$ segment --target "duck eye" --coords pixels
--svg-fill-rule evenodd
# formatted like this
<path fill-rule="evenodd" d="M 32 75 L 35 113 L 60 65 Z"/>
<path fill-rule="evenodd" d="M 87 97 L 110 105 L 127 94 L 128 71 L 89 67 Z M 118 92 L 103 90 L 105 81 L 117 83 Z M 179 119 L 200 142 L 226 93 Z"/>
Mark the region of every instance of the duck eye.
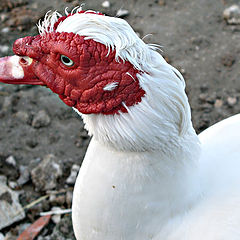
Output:
<path fill-rule="evenodd" d="M 69 67 L 74 65 L 74 63 L 71 59 L 64 55 L 61 55 L 61 62 L 65 65 Z"/>

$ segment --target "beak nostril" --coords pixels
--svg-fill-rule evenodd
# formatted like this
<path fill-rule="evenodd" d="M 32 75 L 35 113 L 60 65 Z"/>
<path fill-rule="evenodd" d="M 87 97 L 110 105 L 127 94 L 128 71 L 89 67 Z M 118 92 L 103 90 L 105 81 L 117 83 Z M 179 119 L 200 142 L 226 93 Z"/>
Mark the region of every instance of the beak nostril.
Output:
<path fill-rule="evenodd" d="M 25 56 L 24 57 L 20 57 L 19 63 L 22 65 L 27 66 L 31 64 L 33 60 L 32 58 Z"/>
<path fill-rule="evenodd" d="M 21 58 L 19 62 L 21 63 L 19 64 L 26 65 L 29 63 L 23 58 Z"/>

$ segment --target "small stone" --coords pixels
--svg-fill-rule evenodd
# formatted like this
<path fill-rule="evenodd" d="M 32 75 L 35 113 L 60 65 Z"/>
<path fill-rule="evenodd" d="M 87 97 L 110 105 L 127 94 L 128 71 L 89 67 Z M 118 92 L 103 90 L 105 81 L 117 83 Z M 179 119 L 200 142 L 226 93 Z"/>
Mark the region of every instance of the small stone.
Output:
<path fill-rule="evenodd" d="M 3 175 L 0 175 L 0 184 L 5 184 L 6 186 L 7 182 L 7 177 Z"/>
<path fill-rule="evenodd" d="M 165 0 L 159 0 L 158 3 L 160 6 L 165 6 L 166 4 Z"/>
<path fill-rule="evenodd" d="M 54 216 L 53 214 L 51 218 L 54 223 L 57 224 L 61 221 L 61 215 L 59 214 L 54 214 Z M 50 210 L 53 211 L 57 211 L 62 209 L 58 207 L 54 207 Z"/>
<path fill-rule="evenodd" d="M 10 28 L 8 27 L 6 27 L 2 29 L 1 32 L 4 33 L 9 33 L 10 32 Z"/>
<path fill-rule="evenodd" d="M 76 147 L 81 148 L 83 145 L 83 140 L 81 139 L 77 139 L 75 142 Z"/>
<path fill-rule="evenodd" d="M 228 97 L 227 100 L 228 105 L 231 107 L 234 107 L 232 106 L 236 105 L 237 101 L 237 98 L 235 97 Z"/>
<path fill-rule="evenodd" d="M 240 24 L 240 6 L 239 6 L 235 4 L 236 5 L 233 5 L 227 8 L 223 11 L 223 17 L 226 21 L 227 23 L 231 25 L 235 25 Z"/>
<path fill-rule="evenodd" d="M 37 140 L 33 138 L 34 139 L 27 139 L 26 141 L 26 145 L 31 148 L 35 148 L 38 144 Z"/>
<path fill-rule="evenodd" d="M 0 45 L 0 52 L 3 53 L 7 53 L 10 49 L 8 45 Z"/>
<path fill-rule="evenodd" d="M 74 236 L 72 228 L 72 223 L 71 216 L 68 214 L 65 215 L 64 214 L 60 222 L 60 223 L 55 226 L 51 235 L 51 238 L 49 239 L 65 240 L 69 240 L 74 239 Z"/>
<path fill-rule="evenodd" d="M 8 185 L 11 189 L 17 189 L 18 185 L 15 181 L 10 181 L 9 180 Z"/>
<path fill-rule="evenodd" d="M 33 119 L 32 124 L 33 127 L 35 128 L 39 128 L 48 126 L 50 124 L 51 120 L 48 114 L 43 110 L 42 110 L 38 112 Z"/>
<path fill-rule="evenodd" d="M 14 157 L 12 156 L 10 156 L 5 160 L 7 164 L 12 165 L 14 167 L 16 167 L 16 161 Z"/>
<path fill-rule="evenodd" d="M 221 108 L 223 104 L 223 101 L 220 99 L 216 99 L 215 104 L 214 102 L 214 107 L 217 108 Z"/>
<path fill-rule="evenodd" d="M 5 238 L 5 237 L 1 232 L 0 234 L 0 240 L 4 240 Z"/>
<path fill-rule="evenodd" d="M 13 191 L 6 185 L 2 183 L 0 185 L 0 230 L 11 225 L 17 221 L 21 220 L 25 217 L 25 213 L 18 199 L 19 195 L 17 192 Z"/>
<path fill-rule="evenodd" d="M 202 92 L 206 92 L 209 88 L 207 84 L 203 84 L 200 88 L 201 93 Z"/>
<path fill-rule="evenodd" d="M 57 185 L 57 182 L 58 178 L 62 176 L 62 168 L 59 164 L 55 155 L 51 154 L 50 154 L 46 156 L 45 156 L 43 160 L 31 171 L 31 175 L 34 186 L 35 184 L 35 189 L 38 191 L 43 191 L 55 189 Z"/>
<path fill-rule="evenodd" d="M 56 205 L 62 205 L 66 202 L 66 198 L 64 194 L 59 195 L 53 194 L 51 194 L 49 198 L 49 202 L 50 200 L 51 204 Z"/>
<path fill-rule="evenodd" d="M 11 108 L 13 100 L 13 97 L 11 96 L 6 96 L 4 99 L 3 106 L 1 107 L 5 110 L 7 110 Z"/>
<path fill-rule="evenodd" d="M 6 233 L 5 238 L 4 240 L 13 240 L 17 239 L 16 233 L 14 233 L 16 234 L 12 233 L 11 229 L 10 231 Z"/>
<path fill-rule="evenodd" d="M 236 61 L 234 56 L 230 55 L 232 54 L 228 54 L 226 55 L 221 58 L 221 62 L 223 66 L 227 67 L 231 67 L 235 62 Z"/>
<path fill-rule="evenodd" d="M 129 11 L 125 9 L 119 9 L 117 12 L 116 16 L 122 18 L 123 18 L 129 15 Z"/>
<path fill-rule="evenodd" d="M 30 118 L 29 114 L 27 112 L 21 111 L 19 111 L 14 115 L 24 123 L 28 123 Z"/>
<path fill-rule="evenodd" d="M 35 2 L 37 3 L 33 3 L 32 6 L 33 9 L 38 9 L 39 7 L 39 3 Z"/>
<path fill-rule="evenodd" d="M 9 18 L 8 14 L 4 13 L 3 12 L 0 16 L 0 19 L 2 23 L 9 19 Z"/>
<path fill-rule="evenodd" d="M 19 167 L 20 175 L 20 176 L 17 181 L 18 186 L 22 186 L 27 183 L 30 179 L 30 172 L 28 167 L 22 165 Z"/>
<path fill-rule="evenodd" d="M 206 102 L 206 100 L 208 96 L 208 94 L 206 93 L 201 93 L 199 96 L 199 98 L 202 102 Z"/>
<path fill-rule="evenodd" d="M 179 70 L 180 72 L 180 73 L 184 75 L 186 72 L 187 71 L 183 68 L 181 66 Z"/>
<path fill-rule="evenodd" d="M 80 166 L 76 164 L 74 164 L 71 169 L 71 172 L 69 176 L 66 180 L 66 183 L 69 185 L 73 185 L 75 184 L 78 172 L 79 172 Z"/>
<path fill-rule="evenodd" d="M 102 7 L 107 8 L 111 7 L 110 6 L 110 2 L 109 1 L 106 1 L 102 2 Z"/>
<path fill-rule="evenodd" d="M 31 224 L 29 223 L 24 223 L 19 225 L 18 224 L 17 231 L 18 229 L 18 233 L 19 235 L 28 228 Z"/>

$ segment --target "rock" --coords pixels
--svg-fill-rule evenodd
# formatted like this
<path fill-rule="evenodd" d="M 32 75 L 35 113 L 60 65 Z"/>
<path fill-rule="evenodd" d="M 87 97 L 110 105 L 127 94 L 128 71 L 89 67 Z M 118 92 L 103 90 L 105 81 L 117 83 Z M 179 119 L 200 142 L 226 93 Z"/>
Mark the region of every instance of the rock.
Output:
<path fill-rule="evenodd" d="M 19 100 L 19 97 L 16 95 L 9 95 L 11 96 L 6 96 L 4 99 L 3 106 L 2 104 L 2 109 L 7 112 L 10 111 L 14 112 L 17 104 Z"/>
<path fill-rule="evenodd" d="M 12 224 L 25 218 L 25 213 L 18 199 L 19 195 L 16 191 L 12 191 L 8 186 L 2 183 L 0 185 L 0 230 Z"/>
<path fill-rule="evenodd" d="M 20 173 L 20 177 L 17 180 L 17 182 L 18 186 L 22 186 L 27 183 L 30 179 L 30 172 L 28 167 L 21 165 L 19 168 Z"/>
<path fill-rule="evenodd" d="M 0 184 L 5 184 L 6 186 L 7 182 L 7 177 L 3 175 L 0 175 Z"/>
<path fill-rule="evenodd" d="M 11 48 L 7 45 L 0 45 L 0 52 L 4 54 L 5 53 L 7 53 L 10 49 Z"/>
<path fill-rule="evenodd" d="M 28 228 L 31 224 L 32 223 L 25 223 L 21 224 L 17 226 L 17 230 L 19 235 Z"/>
<path fill-rule="evenodd" d="M 51 204 L 56 205 L 65 205 L 63 204 L 67 201 L 66 200 L 65 194 L 55 195 L 57 194 L 51 194 L 49 198 L 49 202 L 50 200 Z"/>
<path fill-rule="evenodd" d="M 50 124 L 51 120 L 49 116 L 46 112 L 47 111 L 42 110 L 38 112 L 34 117 L 32 122 L 32 126 L 35 128 L 39 128 L 48 126 Z"/>
<path fill-rule="evenodd" d="M 9 14 L 3 13 L 0 15 L 0 19 L 2 23 L 9 19 Z"/>
<path fill-rule="evenodd" d="M 77 177 L 78 171 L 79 173 L 80 166 L 76 164 L 74 164 L 71 169 L 71 172 L 69 176 L 66 180 L 66 183 L 69 185 L 74 185 Z"/>
<path fill-rule="evenodd" d="M 160 6 L 165 6 L 166 4 L 165 0 L 159 0 L 158 3 Z"/>
<path fill-rule="evenodd" d="M 212 111 L 213 106 L 212 105 L 208 103 L 205 103 L 201 105 L 201 109 L 206 113 L 208 113 Z"/>
<path fill-rule="evenodd" d="M 36 239 L 39 240 L 51 240 L 51 236 L 40 236 Z"/>
<path fill-rule="evenodd" d="M 216 99 L 215 104 L 214 102 L 214 107 L 217 108 L 221 108 L 223 104 L 223 101 L 220 99 Z"/>
<path fill-rule="evenodd" d="M 9 180 L 8 185 L 11 189 L 17 189 L 18 185 L 15 181 L 10 181 Z"/>
<path fill-rule="evenodd" d="M 11 108 L 12 104 L 13 97 L 11 96 L 7 96 L 4 98 L 3 107 L 2 105 L 3 110 L 6 110 L 7 111 Z"/>
<path fill-rule="evenodd" d="M 57 185 L 57 179 L 62 176 L 62 168 L 59 164 L 56 157 L 52 154 L 48 154 L 50 155 L 45 156 L 43 160 L 31 171 L 31 175 L 34 186 L 35 184 L 35 189 L 38 191 L 43 191 L 55 189 Z"/>
<path fill-rule="evenodd" d="M 15 231 L 14 234 L 11 230 L 5 234 L 5 239 L 3 240 L 16 240 L 17 238 Z"/>
<path fill-rule="evenodd" d="M 14 115 L 24 123 L 29 123 L 30 117 L 28 113 L 23 111 L 19 111 Z"/>
<path fill-rule="evenodd" d="M 16 167 L 16 161 L 14 157 L 12 156 L 10 156 L 5 160 L 7 164 L 12 165 L 14 167 Z"/>
<path fill-rule="evenodd" d="M 111 7 L 110 6 L 110 2 L 109 1 L 106 1 L 102 2 L 102 7 L 107 8 Z"/>
<path fill-rule="evenodd" d="M 199 100 L 203 101 L 201 102 L 206 102 L 207 100 L 208 94 L 206 93 L 202 93 L 200 94 L 199 95 Z"/>
<path fill-rule="evenodd" d="M 221 59 L 221 62 L 223 66 L 227 67 L 231 67 L 235 62 L 236 60 L 234 56 L 230 54 L 226 54 L 228 55 L 224 55 Z"/>
<path fill-rule="evenodd" d="M 1 32 L 4 33 L 9 33 L 10 32 L 10 28 L 9 27 L 6 27 L 2 28 Z"/>
<path fill-rule="evenodd" d="M 0 240 L 4 240 L 5 238 L 5 237 L 1 232 L 0 234 Z"/>
<path fill-rule="evenodd" d="M 129 11 L 125 9 L 119 9 L 116 14 L 117 17 L 123 18 L 129 15 Z"/>
<path fill-rule="evenodd" d="M 237 98 L 235 97 L 228 97 L 227 100 L 228 105 L 231 107 L 234 107 L 232 106 L 236 105 L 237 101 Z"/>
<path fill-rule="evenodd" d="M 57 224 L 61 221 L 61 215 L 59 214 L 53 214 L 51 218 L 54 223 Z M 50 210 L 53 211 L 57 211 L 62 209 L 59 207 L 54 207 Z"/>
<path fill-rule="evenodd" d="M 35 148 L 38 144 L 37 139 L 33 138 L 28 139 L 26 141 L 26 145 L 31 148 Z"/>
<path fill-rule="evenodd" d="M 223 11 L 223 17 L 226 21 L 229 24 L 233 25 L 240 24 L 240 6 L 239 6 L 235 4 L 236 5 L 233 5 L 227 8 Z"/>
<path fill-rule="evenodd" d="M 200 86 L 200 91 L 203 93 L 205 93 L 209 88 L 207 84 L 204 84 Z"/>
<path fill-rule="evenodd" d="M 50 239 L 64 240 L 68 240 L 75 239 L 73 232 L 72 225 L 71 215 L 69 214 L 67 215 L 66 215 L 61 219 L 60 223 L 56 225 L 54 229 Z"/>

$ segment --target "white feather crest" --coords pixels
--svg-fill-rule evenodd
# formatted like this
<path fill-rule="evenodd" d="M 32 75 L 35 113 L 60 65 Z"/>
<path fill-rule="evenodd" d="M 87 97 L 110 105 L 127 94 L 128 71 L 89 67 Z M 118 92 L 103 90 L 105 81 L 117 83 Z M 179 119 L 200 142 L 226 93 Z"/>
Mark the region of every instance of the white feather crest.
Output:
<path fill-rule="evenodd" d="M 75 8 L 71 12 L 72 16 L 70 16 L 58 25 L 56 32 L 72 32 L 80 35 L 85 37 L 85 39 L 92 39 L 103 44 L 108 47 L 109 51 L 114 50 L 116 51 L 116 60 L 119 61 L 120 59 L 124 61 L 128 61 L 133 64 L 136 69 L 143 71 L 148 68 L 149 64 L 152 62 L 150 50 L 156 50 L 160 46 L 153 44 L 145 44 L 137 35 L 126 21 L 122 19 L 95 14 L 87 14 L 90 13 L 97 13 L 91 10 L 86 11 L 82 14 L 72 14 L 82 11 L 82 6 Z M 47 12 L 43 21 L 38 23 L 38 28 L 40 35 L 43 35 L 50 32 L 54 32 L 54 25 L 62 15 L 56 11 L 52 12 Z M 65 10 L 65 14 L 68 15 L 67 7 Z"/>

